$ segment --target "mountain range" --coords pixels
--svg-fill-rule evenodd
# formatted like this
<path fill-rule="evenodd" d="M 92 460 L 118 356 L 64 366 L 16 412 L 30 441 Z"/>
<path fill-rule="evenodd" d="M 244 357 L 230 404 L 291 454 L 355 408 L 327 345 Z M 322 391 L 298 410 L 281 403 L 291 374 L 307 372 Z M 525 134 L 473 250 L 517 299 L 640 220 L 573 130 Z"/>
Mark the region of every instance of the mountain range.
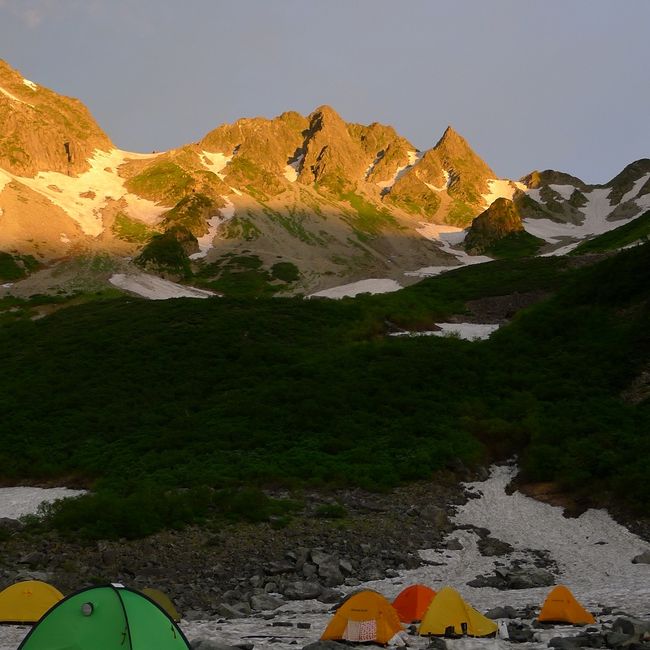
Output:
<path fill-rule="evenodd" d="M 389 278 L 404 286 L 424 274 L 491 258 L 570 253 L 587 240 L 628 225 L 650 208 L 650 159 L 634 161 L 607 183 L 592 186 L 567 173 L 549 170 L 532 172 L 518 180 L 500 178 L 450 126 L 432 148 L 420 150 L 388 125 L 347 123 L 329 106 L 320 106 L 307 116 L 291 111 L 274 118 L 244 118 L 218 127 L 198 141 L 166 152 L 134 153 L 118 150 L 80 101 L 62 96 L 27 79 L 0 60 L 0 278 L 15 295 L 72 291 L 108 285 L 110 280 L 145 273 L 223 293 L 306 294 L 367 278 Z"/>

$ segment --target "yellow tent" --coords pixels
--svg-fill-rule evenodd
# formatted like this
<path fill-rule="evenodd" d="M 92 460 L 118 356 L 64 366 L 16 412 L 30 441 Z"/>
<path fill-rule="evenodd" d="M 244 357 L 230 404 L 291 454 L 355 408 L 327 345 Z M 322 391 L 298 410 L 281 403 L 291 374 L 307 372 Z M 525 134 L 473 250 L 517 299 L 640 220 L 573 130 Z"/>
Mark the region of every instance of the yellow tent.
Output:
<path fill-rule="evenodd" d="M 44 582 L 34 580 L 15 583 L 0 592 L 0 623 L 35 623 L 53 606 L 63 598 L 62 594 L 54 587 Z"/>
<path fill-rule="evenodd" d="M 147 588 L 142 589 L 142 593 L 148 597 L 161 607 L 169 616 L 176 623 L 180 622 L 181 618 L 180 614 L 171 600 L 166 594 L 158 589 L 146 587 Z"/>
<path fill-rule="evenodd" d="M 344 640 L 356 642 L 375 642 L 381 644 L 386 644 L 397 634 L 403 630 L 397 613 L 389 602 L 379 593 L 369 590 L 364 590 L 348 598 L 338 609 L 322 635 L 320 640 Z"/>
<path fill-rule="evenodd" d="M 476 637 L 489 636 L 497 631 L 497 623 L 485 617 L 465 602 L 457 591 L 449 587 L 446 587 L 437 592 L 422 619 L 419 629 L 419 635 L 443 635 L 449 632 L 460 635 L 465 634 Z"/>
<path fill-rule="evenodd" d="M 554 622 L 559 623 L 563 622 L 580 625 L 595 624 L 595 619 L 592 614 L 585 610 L 575 598 L 569 589 L 562 585 L 558 585 L 550 592 L 545 601 L 539 615 L 538 620 L 541 622 Z"/>

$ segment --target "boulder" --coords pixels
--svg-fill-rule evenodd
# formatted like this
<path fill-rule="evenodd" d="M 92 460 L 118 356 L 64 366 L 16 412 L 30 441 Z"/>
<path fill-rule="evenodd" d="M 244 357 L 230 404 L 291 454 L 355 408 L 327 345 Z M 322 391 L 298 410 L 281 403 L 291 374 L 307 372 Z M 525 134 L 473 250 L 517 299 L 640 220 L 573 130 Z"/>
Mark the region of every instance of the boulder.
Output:
<path fill-rule="evenodd" d="M 321 593 L 323 589 L 319 583 L 311 581 L 295 581 L 287 585 L 284 590 L 284 596 L 291 600 L 305 600 L 317 598 Z"/>
<path fill-rule="evenodd" d="M 213 639 L 205 638 L 197 638 L 190 642 L 190 645 L 193 650 L 242 650 L 240 646 L 235 646 L 222 643 Z"/>
<path fill-rule="evenodd" d="M 514 550 L 511 545 L 496 538 L 489 536 L 479 540 L 477 544 L 480 553 L 484 556 L 502 556 L 510 553 Z"/>
<path fill-rule="evenodd" d="M 534 567 L 536 568 L 523 569 L 509 573 L 507 579 L 509 589 L 525 589 L 555 585 L 555 579 L 553 574 L 546 570 Z"/>
<path fill-rule="evenodd" d="M 335 589 L 329 588 L 323 588 L 320 594 L 317 599 L 320 602 L 327 604 L 334 604 L 340 602 L 343 598 L 344 594 L 340 591 Z"/>
<path fill-rule="evenodd" d="M 252 609 L 261 611 L 264 610 L 273 610 L 278 608 L 284 604 L 284 601 L 268 594 L 259 594 L 251 597 L 250 604 Z"/>
<path fill-rule="evenodd" d="M 502 619 L 513 619 L 519 617 L 515 609 L 509 606 L 503 607 L 496 607 L 489 610 L 485 613 L 485 616 L 493 620 Z"/>
<path fill-rule="evenodd" d="M 304 646 L 302 650 L 349 650 L 350 646 L 346 644 L 331 640 L 320 640 Z"/>
<path fill-rule="evenodd" d="M 636 556 L 632 559 L 632 563 L 637 564 L 650 564 L 650 551 L 647 550 L 640 554 Z"/>
<path fill-rule="evenodd" d="M 318 565 L 318 574 L 325 586 L 330 587 L 338 586 L 344 582 L 344 577 L 339 567 L 339 559 L 331 555 L 329 559 L 321 561 Z"/>

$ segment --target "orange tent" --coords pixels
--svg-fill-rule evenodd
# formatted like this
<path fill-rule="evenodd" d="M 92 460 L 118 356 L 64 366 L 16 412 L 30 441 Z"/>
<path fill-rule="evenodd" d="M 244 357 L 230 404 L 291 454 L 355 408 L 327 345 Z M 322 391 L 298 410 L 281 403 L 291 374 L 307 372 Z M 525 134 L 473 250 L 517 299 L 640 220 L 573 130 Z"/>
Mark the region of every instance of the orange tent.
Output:
<path fill-rule="evenodd" d="M 546 599 L 539 614 L 538 621 L 543 622 L 568 623 L 580 625 L 595 624 L 595 619 L 591 613 L 585 610 L 575 598 L 569 589 L 562 585 L 558 585 L 549 594 Z"/>
<path fill-rule="evenodd" d="M 422 620 L 423 616 L 432 600 L 436 595 L 435 591 L 424 585 L 416 584 L 408 587 L 401 591 L 394 601 L 393 606 L 397 612 L 401 621 L 405 623 L 410 623 Z"/>
<path fill-rule="evenodd" d="M 403 630 L 397 613 L 389 602 L 379 593 L 369 590 L 363 590 L 350 597 L 339 607 L 322 635 L 320 640 L 344 640 L 356 642 L 375 642 L 381 644 L 387 644 L 399 633 Z"/>

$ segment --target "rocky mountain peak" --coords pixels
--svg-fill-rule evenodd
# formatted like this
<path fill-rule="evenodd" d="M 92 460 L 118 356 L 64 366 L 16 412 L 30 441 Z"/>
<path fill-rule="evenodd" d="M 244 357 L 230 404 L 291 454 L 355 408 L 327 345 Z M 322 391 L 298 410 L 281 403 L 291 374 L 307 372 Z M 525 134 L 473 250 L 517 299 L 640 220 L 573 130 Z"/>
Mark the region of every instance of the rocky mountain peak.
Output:
<path fill-rule="evenodd" d="M 450 126 L 448 126 L 440 139 L 434 147 L 434 149 L 438 154 L 443 164 L 448 171 L 454 171 L 459 174 L 463 172 L 471 172 L 472 176 L 488 178 L 495 178 L 496 174 L 473 150 L 465 138 L 463 137 Z"/>
<path fill-rule="evenodd" d="M 62 96 L 26 79 L 4 61 L 0 61 L 0 167 L 18 175 L 33 176 L 39 171 L 54 171 L 74 175 L 89 169 L 88 160 L 97 148 L 107 152 L 115 147 L 98 125 L 86 107 L 77 99 Z"/>

